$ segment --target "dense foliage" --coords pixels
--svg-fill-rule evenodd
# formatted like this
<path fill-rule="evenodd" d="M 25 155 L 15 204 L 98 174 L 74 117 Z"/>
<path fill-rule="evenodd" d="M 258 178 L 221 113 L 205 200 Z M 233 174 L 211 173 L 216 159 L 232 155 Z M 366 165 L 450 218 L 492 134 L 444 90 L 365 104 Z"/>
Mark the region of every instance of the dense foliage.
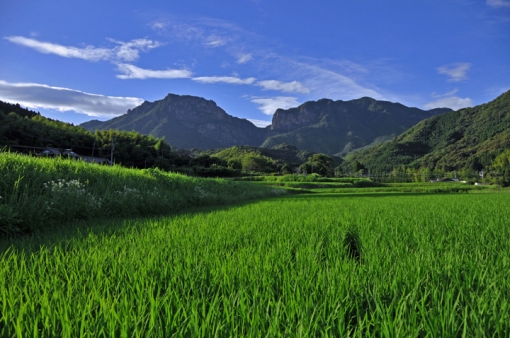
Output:
<path fill-rule="evenodd" d="M 0 148 L 4 146 L 20 152 L 41 152 L 41 148 L 50 147 L 65 149 L 71 149 L 79 155 L 110 158 L 112 138 L 114 142 L 114 149 L 113 158 L 116 163 L 129 167 L 144 168 L 154 166 L 167 167 L 176 156 L 170 152 L 170 146 L 161 138 L 156 138 L 131 131 L 130 132 L 113 130 L 90 132 L 78 126 L 46 118 L 37 113 L 24 109 L 19 106 L 0 102 Z"/>
<path fill-rule="evenodd" d="M 510 90 L 491 102 L 471 108 L 467 108 L 433 117 L 419 123 L 415 126 L 392 140 L 347 156 L 343 168 L 349 168 L 353 163 L 358 162 L 368 169 L 373 170 L 390 171 L 403 165 L 412 168 L 426 168 L 430 170 L 441 169 L 447 171 L 492 169 L 496 158 L 506 150 L 510 148 Z M 494 167 L 501 171 L 509 170 L 510 167 L 504 167 L 504 160 Z"/>

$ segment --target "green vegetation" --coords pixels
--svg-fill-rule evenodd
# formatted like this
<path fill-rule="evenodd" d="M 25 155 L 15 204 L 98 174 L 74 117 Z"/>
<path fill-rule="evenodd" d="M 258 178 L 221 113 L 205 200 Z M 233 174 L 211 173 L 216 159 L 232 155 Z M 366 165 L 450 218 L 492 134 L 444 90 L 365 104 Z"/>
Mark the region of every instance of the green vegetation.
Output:
<path fill-rule="evenodd" d="M 347 101 L 324 99 L 306 102 L 298 107 L 285 110 L 279 108 L 274 114 L 270 131 L 262 146 L 269 148 L 282 143 L 290 144 L 307 151 L 318 153 L 324 153 L 329 155 L 344 156 L 355 149 L 369 145 L 399 134 L 422 120 L 438 114 L 442 114 L 451 111 L 451 109 L 443 108 L 424 111 L 417 108 L 410 108 L 400 104 L 375 100 L 368 97 L 364 97 L 359 99 Z"/>
<path fill-rule="evenodd" d="M 144 170 L 114 166 L 102 166 L 64 158 L 43 158 L 0 151 L 0 337 L 225 337 L 229 336 L 364 337 L 436 337 L 506 336 L 510 319 L 510 226 L 510 190 L 501 187 L 510 184 L 510 126 L 507 112 L 510 102 L 510 91 L 489 104 L 431 118 L 393 140 L 348 156 L 347 160 L 299 150 L 283 143 L 271 149 L 245 146 L 209 151 L 190 150 L 172 151 L 164 140 L 129 132 L 108 131 L 91 133 L 74 126 L 47 119 L 18 106 L 0 103 L 0 146 L 23 146 L 90 147 L 104 151 L 114 137 L 117 164 L 141 168 L 155 166 Z M 365 98 L 354 101 L 372 114 L 380 114 L 389 104 Z M 484 185 L 429 180 L 442 177 L 458 177 L 472 183 L 483 179 Z M 314 129 L 335 125 L 331 115 L 324 114 Z M 162 102 L 145 103 L 136 109 L 151 111 L 162 108 Z M 234 176 L 230 179 L 203 179 L 162 170 L 205 176 Z M 241 201 L 283 194 L 289 191 L 300 194 L 250 202 Z M 308 102 L 292 114 L 298 114 L 312 108 Z M 289 174 L 297 167 L 308 175 Z M 334 101 L 320 100 L 319 104 L 333 105 Z M 420 116 L 422 110 L 404 111 Z"/>
<path fill-rule="evenodd" d="M 356 161 L 362 164 L 366 169 L 384 171 L 388 172 L 403 166 L 414 169 L 425 168 L 431 170 L 439 169 L 445 171 L 462 170 L 471 171 L 490 170 L 495 169 L 500 176 L 504 176 L 510 169 L 508 162 L 501 161 L 496 164 L 495 159 L 510 147 L 510 90 L 489 103 L 436 116 L 423 121 L 392 140 L 347 156 L 343 166 L 345 172 L 350 172 L 351 167 Z"/>
<path fill-rule="evenodd" d="M 142 168 L 153 167 L 169 167 L 171 163 L 178 162 L 178 156 L 170 151 L 170 147 L 163 139 L 148 136 L 132 131 L 128 132 L 115 130 L 99 131 L 93 133 L 80 127 L 43 117 L 39 114 L 22 108 L 18 105 L 7 104 L 0 101 L 0 149 L 4 146 L 20 152 L 42 152 L 37 148 L 51 147 L 65 149 L 72 149 L 80 155 L 110 158 L 111 144 L 113 138 L 115 146 L 113 159 L 116 163 L 128 167 Z"/>
<path fill-rule="evenodd" d="M 288 173 L 305 162 L 312 156 L 317 156 L 317 154 L 299 150 L 295 147 L 284 144 L 277 146 L 273 149 L 245 146 L 237 146 L 225 149 L 204 151 L 196 150 L 187 150 L 172 151 L 165 139 L 143 135 L 135 131 L 97 130 L 93 133 L 80 127 L 46 118 L 35 112 L 0 101 L 0 147 L 5 146 L 14 151 L 26 153 L 39 153 L 46 147 L 51 147 L 63 149 L 72 149 L 80 155 L 91 156 L 110 159 L 112 138 L 114 142 L 114 162 L 126 167 L 132 167 L 141 169 L 154 167 L 169 171 L 178 172 L 193 176 L 208 177 L 233 177 L 240 176 L 242 171 L 247 172 L 274 173 L 279 172 Z M 335 165 L 339 165 L 342 160 L 334 157 Z M 320 169 L 326 173 L 327 169 Z"/>
<path fill-rule="evenodd" d="M 248 178 L 244 178 L 241 180 L 250 180 L 255 183 L 261 185 L 266 185 L 288 189 L 290 192 L 297 193 L 368 193 L 376 192 L 381 193 L 395 192 L 406 193 L 458 193 L 463 192 L 502 191 L 497 184 L 485 185 L 476 185 L 457 182 L 438 182 L 432 183 L 428 182 L 404 183 L 379 183 L 366 178 L 328 178 L 317 175 L 286 175 L 282 176 L 259 176 Z"/>
<path fill-rule="evenodd" d="M 510 230 L 508 226 L 510 194 L 415 194 L 301 195 L 248 203 L 227 208 L 201 209 L 171 217 L 87 223 L 78 229 L 70 227 L 27 238 L 0 242 L 0 336 L 79 337 L 159 337 L 182 336 L 207 337 L 246 336 L 347 337 L 446 337 L 507 336 L 510 319 L 510 269 Z"/>
<path fill-rule="evenodd" d="M 264 197 L 282 191 L 263 186 L 254 186 L 244 182 L 237 182 L 218 179 L 204 179 L 172 173 L 166 173 L 156 169 L 137 170 L 114 166 L 103 166 L 62 158 L 37 158 L 14 153 L 0 152 L 0 235 L 11 234 L 26 231 L 33 231 L 50 226 L 90 219 L 149 216 L 167 214 L 192 206 L 217 205 L 227 204 L 247 199 Z"/>

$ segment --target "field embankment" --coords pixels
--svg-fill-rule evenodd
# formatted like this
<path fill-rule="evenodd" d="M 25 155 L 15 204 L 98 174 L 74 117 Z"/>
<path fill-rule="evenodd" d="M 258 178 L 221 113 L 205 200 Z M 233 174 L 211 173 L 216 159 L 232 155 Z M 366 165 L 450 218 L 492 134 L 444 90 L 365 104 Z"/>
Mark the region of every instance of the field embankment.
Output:
<path fill-rule="evenodd" d="M 240 180 L 249 180 L 256 184 L 284 188 L 291 192 L 298 193 L 370 193 L 380 192 L 383 193 L 389 192 L 412 193 L 449 193 L 493 191 L 505 190 L 495 185 L 476 185 L 457 182 L 419 182 L 397 183 L 383 183 L 375 182 L 367 178 L 358 178 L 348 177 L 344 178 L 322 177 L 313 175 L 294 175 L 245 177 Z"/>
<path fill-rule="evenodd" d="M 0 336 L 89 337 L 251 337 L 255 336 L 330 337 L 450 337 L 507 337 L 510 318 L 510 269 L 510 226 L 510 193 L 486 194 L 359 194 L 355 195 L 321 194 L 290 196 L 212 210 L 204 210 L 162 218 L 102 221 L 91 225 L 88 231 L 66 237 L 56 233 L 10 241 L 7 250 L 1 240 L 0 269 Z"/>
<path fill-rule="evenodd" d="M 38 158 L 5 152 L 0 152 L 0 235 L 30 231 L 65 222 L 104 218 L 150 216 L 166 214 L 189 207 L 211 205 L 222 205 L 248 199 L 265 197 L 284 192 L 267 186 L 255 186 L 245 182 L 237 182 L 220 179 L 203 179 L 172 173 L 167 173 L 154 169 L 139 170 L 113 166 L 103 166 L 60 158 Z"/>

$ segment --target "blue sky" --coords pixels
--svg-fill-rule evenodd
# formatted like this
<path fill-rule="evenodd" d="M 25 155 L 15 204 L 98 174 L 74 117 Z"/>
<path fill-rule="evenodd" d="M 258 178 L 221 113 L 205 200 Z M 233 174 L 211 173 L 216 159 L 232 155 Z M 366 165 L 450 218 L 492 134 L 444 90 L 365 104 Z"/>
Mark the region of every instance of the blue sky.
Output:
<path fill-rule="evenodd" d="M 317 99 L 349 100 L 366 96 L 426 109 L 437 107 L 463 108 L 488 102 L 510 88 L 510 0 L 387 0 L 342 1 L 262 0 L 109 1 L 3 0 L 0 4 L 0 100 L 21 104 L 52 118 L 77 124 L 92 119 L 106 120 L 124 113 L 142 102 L 160 100 L 169 93 L 200 96 L 214 101 L 229 114 L 250 120 L 260 127 L 269 124 L 275 109 L 295 107 L 304 102 Z"/>

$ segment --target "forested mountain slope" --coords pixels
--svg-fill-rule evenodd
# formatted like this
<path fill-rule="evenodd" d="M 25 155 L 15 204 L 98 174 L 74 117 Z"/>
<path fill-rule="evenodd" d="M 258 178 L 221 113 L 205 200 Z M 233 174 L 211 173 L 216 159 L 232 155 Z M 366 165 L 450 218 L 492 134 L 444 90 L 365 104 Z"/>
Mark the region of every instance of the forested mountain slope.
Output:
<path fill-rule="evenodd" d="M 345 164 L 347 166 L 357 161 L 368 169 L 377 170 L 391 170 L 396 167 L 403 165 L 416 168 L 425 167 L 430 169 L 441 168 L 446 170 L 471 169 L 480 169 L 491 164 L 496 157 L 506 149 L 510 149 L 510 91 L 508 91 L 489 103 L 432 117 L 423 121 L 392 140 L 369 148 L 347 156 Z"/>
<path fill-rule="evenodd" d="M 451 111 L 448 107 L 426 111 L 416 108 L 410 108 L 398 103 L 377 100 L 366 97 L 349 101 L 324 99 L 306 102 L 298 107 L 285 110 L 279 109 L 275 112 L 270 129 L 269 137 L 261 146 L 268 147 L 284 143 L 293 145 L 303 150 L 342 156 L 354 149 L 396 136 L 420 121 L 429 117 Z"/>
<path fill-rule="evenodd" d="M 89 130 L 106 130 L 110 129 L 127 130 L 134 130 L 143 134 L 152 135 L 156 137 L 163 137 L 172 147 L 189 149 L 194 148 L 204 149 L 229 147 L 237 145 L 249 145 L 258 146 L 264 141 L 265 129 L 258 128 L 249 121 L 229 115 L 213 101 L 194 96 L 169 94 L 164 99 L 152 102 L 145 101 L 142 105 L 130 110 L 125 114 L 104 122 L 93 120 L 80 125 Z"/>

